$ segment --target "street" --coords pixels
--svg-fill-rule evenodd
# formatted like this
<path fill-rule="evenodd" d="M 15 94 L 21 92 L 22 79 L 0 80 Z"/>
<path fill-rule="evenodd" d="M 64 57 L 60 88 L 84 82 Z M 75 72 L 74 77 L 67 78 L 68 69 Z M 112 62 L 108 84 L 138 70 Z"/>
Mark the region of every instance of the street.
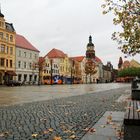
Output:
<path fill-rule="evenodd" d="M 73 139 L 80 140 L 84 136 L 86 132 L 86 128 L 92 127 L 104 113 L 106 111 L 124 111 L 125 102 L 114 102 L 122 95 L 130 94 L 130 84 L 118 84 L 114 83 L 112 84 L 98 84 L 76 85 L 64 85 L 42 86 L 37 86 L 15 87 L 0 87 L 0 140 L 52 140 L 56 138 L 60 138 L 63 140 L 68 140 Z"/>

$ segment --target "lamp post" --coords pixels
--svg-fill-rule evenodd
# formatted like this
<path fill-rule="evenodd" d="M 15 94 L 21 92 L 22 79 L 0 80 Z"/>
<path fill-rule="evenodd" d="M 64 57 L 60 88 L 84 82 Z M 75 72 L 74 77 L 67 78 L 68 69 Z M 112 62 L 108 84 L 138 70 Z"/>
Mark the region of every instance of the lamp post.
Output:
<path fill-rule="evenodd" d="M 52 78 L 53 80 L 53 71 L 52 64 L 53 60 L 51 58 L 50 62 L 51 68 L 51 85 L 53 85 Z"/>
<path fill-rule="evenodd" d="M 73 75 L 74 65 L 74 60 L 72 58 L 72 62 L 71 73 L 71 84 L 73 84 L 74 79 Z"/>

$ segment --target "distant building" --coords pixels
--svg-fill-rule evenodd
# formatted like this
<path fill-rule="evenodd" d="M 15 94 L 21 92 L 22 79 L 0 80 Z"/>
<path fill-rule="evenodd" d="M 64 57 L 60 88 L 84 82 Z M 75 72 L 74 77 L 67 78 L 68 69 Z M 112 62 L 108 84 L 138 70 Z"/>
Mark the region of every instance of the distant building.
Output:
<path fill-rule="evenodd" d="M 44 84 L 50 84 L 52 79 L 52 83 L 55 84 L 60 84 L 65 83 L 66 74 L 68 71 L 68 63 L 69 59 L 67 55 L 67 53 L 66 55 L 63 51 L 53 48 L 55 49 L 53 49 L 47 53 L 44 57 L 46 64 L 46 66 L 43 73 L 43 78 L 42 80 Z"/>
<path fill-rule="evenodd" d="M 17 77 L 16 75 L 16 80 L 23 83 L 32 84 L 37 84 L 38 82 L 38 78 L 39 72 L 38 68 L 39 54 L 39 50 L 34 47 L 24 36 L 17 34 L 16 35 L 16 42 L 15 40 L 16 44 L 16 71 Z"/>
<path fill-rule="evenodd" d="M 86 83 L 85 79 L 86 81 L 85 67 L 86 57 L 84 56 L 77 56 L 75 57 L 71 57 L 72 61 L 73 59 L 75 63 L 74 66 L 75 64 L 74 70 L 75 68 L 75 75 L 74 73 L 75 80 L 74 78 L 74 83 Z"/>
<path fill-rule="evenodd" d="M 112 66 L 111 62 L 107 62 L 107 64 L 105 65 L 103 65 L 103 82 L 108 83 L 109 82 L 113 82 L 114 81 L 114 77 L 113 64 Z"/>
<path fill-rule="evenodd" d="M 140 63 L 133 59 L 131 61 L 125 60 L 124 63 L 122 59 L 121 61 L 122 61 L 121 65 L 118 65 L 119 67 L 118 66 L 118 71 L 120 71 L 124 69 L 135 67 L 136 68 L 140 67 Z M 131 80 L 135 77 L 131 76 L 126 76 L 124 77 L 119 77 L 115 80 L 118 82 L 128 82 L 133 81 Z M 120 60 L 119 59 L 119 64 L 120 64 Z"/>
<path fill-rule="evenodd" d="M 10 23 L 6 22 L 4 16 L 1 12 L 0 10 L 0 84 L 3 84 L 9 82 L 9 80 L 13 80 L 14 79 L 16 75 L 15 70 L 15 35 L 16 33 L 12 23 Z"/>
<path fill-rule="evenodd" d="M 121 57 L 120 57 L 118 65 L 118 70 L 120 70 L 131 67 L 140 67 L 140 63 L 133 59 L 131 61 L 125 60 L 124 63 Z"/>

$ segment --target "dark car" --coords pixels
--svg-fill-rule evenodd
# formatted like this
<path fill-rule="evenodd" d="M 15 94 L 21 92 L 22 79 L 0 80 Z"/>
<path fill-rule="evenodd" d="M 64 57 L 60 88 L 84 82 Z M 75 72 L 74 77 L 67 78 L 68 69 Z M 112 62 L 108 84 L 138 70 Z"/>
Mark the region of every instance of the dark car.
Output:
<path fill-rule="evenodd" d="M 15 80 L 10 80 L 5 84 L 8 86 L 21 86 L 21 83 Z"/>

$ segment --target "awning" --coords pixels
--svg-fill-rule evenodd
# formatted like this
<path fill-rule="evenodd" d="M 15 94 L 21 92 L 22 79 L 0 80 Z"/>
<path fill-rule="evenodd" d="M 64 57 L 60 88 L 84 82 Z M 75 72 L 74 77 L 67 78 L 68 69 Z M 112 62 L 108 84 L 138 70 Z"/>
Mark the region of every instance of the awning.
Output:
<path fill-rule="evenodd" d="M 17 76 L 17 74 L 13 71 L 7 71 L 6 74 L 13 76 Z"/>

